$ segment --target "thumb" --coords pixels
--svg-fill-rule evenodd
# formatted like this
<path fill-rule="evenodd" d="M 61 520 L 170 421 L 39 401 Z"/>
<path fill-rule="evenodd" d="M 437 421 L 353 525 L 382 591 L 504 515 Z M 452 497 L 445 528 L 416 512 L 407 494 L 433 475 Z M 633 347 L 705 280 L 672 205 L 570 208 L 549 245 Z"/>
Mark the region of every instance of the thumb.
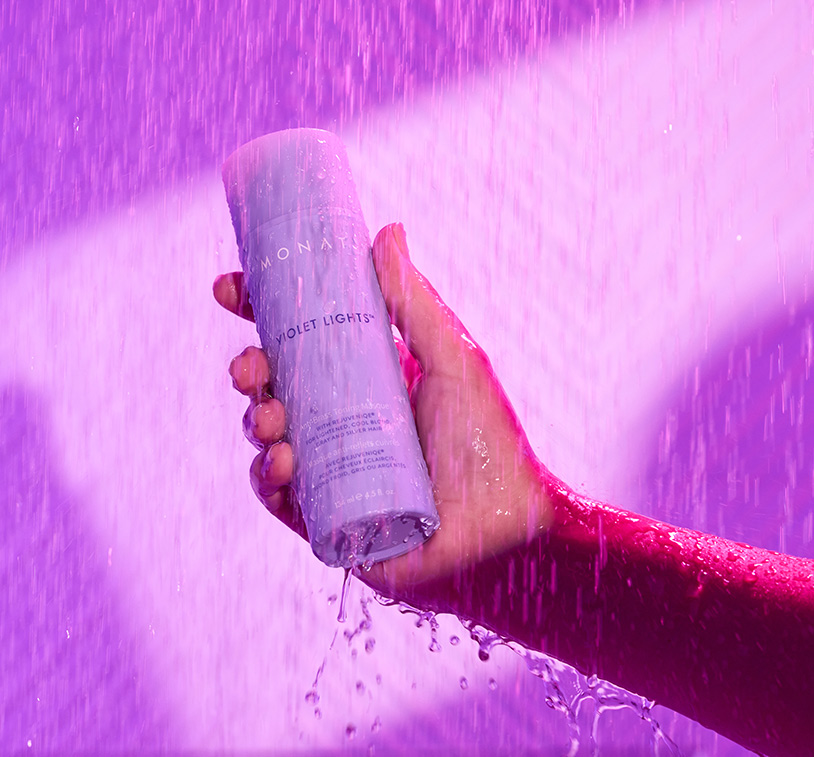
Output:
<path fill-rule="evenodd" d="M 479 350 L 455 314 L 449 309 L 425 277 L 415 268 L 410 260 L 403 226 L 399 223 L 386 226 L 378 233 L 373 243 L 372 256 L 379 282 L 391 320 L 401 333 L 410 352 L 417 358 L 425 372 L 429 372 L 460 355 L 463 336 L 465 344 Z"/>

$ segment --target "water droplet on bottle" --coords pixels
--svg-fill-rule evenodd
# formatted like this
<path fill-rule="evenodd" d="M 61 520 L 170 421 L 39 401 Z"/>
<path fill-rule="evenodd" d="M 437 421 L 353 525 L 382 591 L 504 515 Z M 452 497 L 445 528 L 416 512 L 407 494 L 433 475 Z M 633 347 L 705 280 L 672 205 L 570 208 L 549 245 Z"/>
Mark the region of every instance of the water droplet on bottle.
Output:
<path fill-rule="evenodd" d="M 486 662 L 490 660 L 490 654 L 488 650 L 481 647 L 478 652 L 478 656 L 481 662 Z"/>
<path fill-rule="evenodd" d="M 364 684 L 361 680 L 356 682 L 356 689 L 357 693 L 362 694 L 365 692 L 365 686 Z"/>
<path fill-rule="evenodd" d="M 348 724 L 345 730 L 346 737 L 349 739 L 354 739 L 357 733 L 357 727 L 353 724 Z"/>
<path fill-rule="evenodd" d="M 377 716 L 374 720 L 371 726 L 371 732 L 374 733 L 378 733 L 381 728 L 381 719 Z"/>
<path fill-rule="evenodd" d="M 493 691 L 497 689 L 497 682 L 494 678 L 490 678 L 488 681 L 488 686 L 491 691 Z"/>
<path fill-rule="evenodd" d="M 365 641 L 365 651 L 369 654 L 373 652 L 375 648 L 375 639 L 370 638 Z"/>
<path fill-rule="evenodd" d="M 319 168 L 316 174 L 316 178 L 320 180 L 324 179 L 327 176 L 326 172 L 324 168 Z"/>
<path fill-rule="evenodd" d="M 310 704 L 314 705 L 319 702 L 319 696 L 316 690 L 312 689 L 307 692 L 305 696 L 305 701 Z"/>
<path fill-rule="evenodd" d="M 464 690 L 468 689 L 469 684 L 467 679 L 465 677 L 461 677 L 459 683 L 461 689 Z"/>
<path fill-rule="evenodd" d="M 450 635 L 449 643 L 453 646 L 457 646 L 460 642 L 460 638 L 456 635 L 452 635 L 451 637 Z"/>

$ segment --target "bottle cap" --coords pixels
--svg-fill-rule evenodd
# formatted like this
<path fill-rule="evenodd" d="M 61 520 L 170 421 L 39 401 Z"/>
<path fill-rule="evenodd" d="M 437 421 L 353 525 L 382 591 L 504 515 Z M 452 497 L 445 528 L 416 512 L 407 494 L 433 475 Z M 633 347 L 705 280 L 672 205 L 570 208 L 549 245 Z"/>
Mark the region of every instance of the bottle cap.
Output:
<path fill-rule="evenodd" d="M 322 209 L 341 209 L 361 216 L 361 210 L 346 151 L 339 137 L 330 132 L 317 129 L 290 129 L 269 134 L 246 143 L 229 156 L 222 166 L 224 184 L 239 248 L 243 249 L 244 239 L 260 226 L 291 214 L 314 213 Z"/>

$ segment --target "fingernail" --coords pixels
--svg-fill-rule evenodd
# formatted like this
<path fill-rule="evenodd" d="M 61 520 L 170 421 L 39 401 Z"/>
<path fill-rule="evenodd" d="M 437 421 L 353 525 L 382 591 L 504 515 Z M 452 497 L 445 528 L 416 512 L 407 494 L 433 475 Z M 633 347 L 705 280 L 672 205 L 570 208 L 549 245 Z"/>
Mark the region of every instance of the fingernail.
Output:
<path fill-rule="evenodd" d="M 260 469 L 260 474 L 261 480 L 265 482 L 273 466 L 275 456 L 274 453 L 274 447 L 272 446 L 267 451 Z"/>
<path fill-rule="evenodd" d="M 391 230 L 393 234 L 394 240 L 399 251 L 404 258 L 410 259 L 407 244 L 406 233 L 401 222 L 391 225 Z"/>
<path fill-rule="evenodd" d="M 255 430 L 257 426 L 257 413 L 260 405 L 250 405 L 243 417 L 243 432 L 246 439 L 257 449 L 261 450 L 266 446 L 255 437 Z"/>
<path fill-rule="evenodd" d="M 269 469 L 273 461 L 272 449 L 270 447 L 266 452 L 260 470 L 261 478 L 265 479 Z"/>

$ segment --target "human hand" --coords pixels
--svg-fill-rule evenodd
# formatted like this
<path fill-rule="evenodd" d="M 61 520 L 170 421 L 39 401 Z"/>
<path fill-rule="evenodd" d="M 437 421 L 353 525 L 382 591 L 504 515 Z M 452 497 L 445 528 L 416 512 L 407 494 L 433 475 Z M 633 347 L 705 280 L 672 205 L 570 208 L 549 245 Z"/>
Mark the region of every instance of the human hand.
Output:
<path fill-rule="evenodd" d="M 398 224 L 382 228 L 373 244 L 373 260 L 390 317 L 405 339 L 400 357 L 441 521 L 441 528 L 424 545 L 404 555 L 382 562 L 361 575 L 377 591 L 424 606 L 447 605 L 446 600 L 437 596 L 439 586 L 456 584 L 455 579 L 478 564 L 532 540 L 551 525 L 554 516 L 552 501 L 540 484 L 542 469 L 487 358 L 457 318 L 410 261 L 403 228 Z M 229 369 L 236 389 L 251 398 L 244 420 L 245 435 L 261 450 L 249 468 L 253 490 L 268 509 L 290 527 L 305 537 L 304 524 L 290 488 L 293 466 L 292 448 L 284 441 L 285 415 L 281 402 L 271 398 L 269 366 L 264 351 L 250 346 L 232 361 Z M 253 321 L 240 272 L 218 277 L 214 286 L 215 299 L 229 311 Z"/>

